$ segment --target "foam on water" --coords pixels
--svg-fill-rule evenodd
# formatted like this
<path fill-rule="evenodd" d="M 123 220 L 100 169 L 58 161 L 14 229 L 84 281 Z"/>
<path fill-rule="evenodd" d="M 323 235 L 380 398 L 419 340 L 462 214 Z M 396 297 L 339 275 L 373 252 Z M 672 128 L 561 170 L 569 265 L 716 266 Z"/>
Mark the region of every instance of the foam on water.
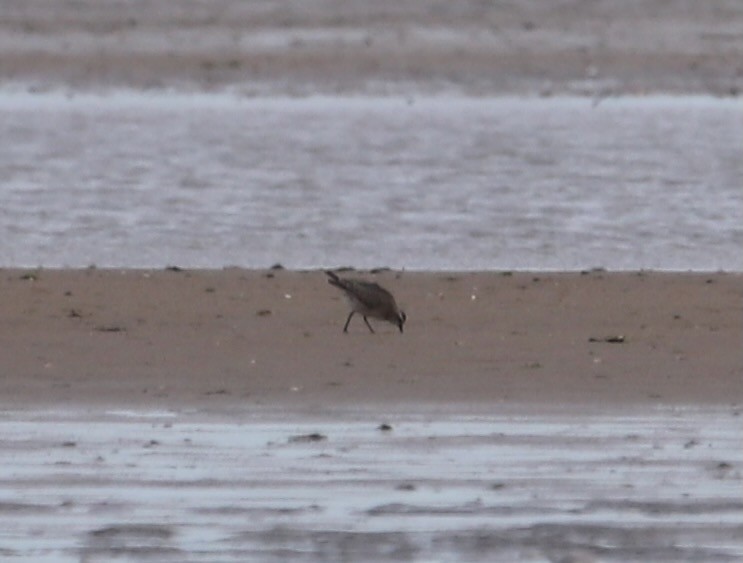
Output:
<path fill-rule="evenodd" d="M 743 270 L 743 194 L 741 190 L 743 134 L 739 101 L 699 97 L 610 98 L 597 105 L 584 98 L 531 99 L 446 97 L 409 99 L 369 98 L 248 99 L 226 94 L 115 93 L 110 95 L 35 95 L 5 92 L 0 98 L 0 137 L 7 140 L 1 155 L 0 263 L 4 266 L 71 266 L 160 267 L 171 263 L 186 267 L 267 266 L 277 262 L 296 269 L 347 264 L 363 267 L 386 265 L 411 269 L 578 269 L 601 266 L 613 269 Z"/>
<path fill-rule="evenodd" d="M 581 555 L 592 561 L 732 561 L 742 557 L 743 503 L 740 498 L 743 458 L 740 448 L 740 412 L 734 408 L 662 409 L 602 414 L 560 412 L 542 413 L 533 408 L 467 415 L 419 408 L 410 412 L 365 411 L 308 416 L 259 410 L 216 415 L 179 413 L 33 412 L 4 412 L 0 426 L 0 511 L 3 555 L 44 560 L 98 561 L 107 559 L 177 561 L 277 561 L 289 558 L 305 561 L 554 561 Z M 378 430 L 380 419 L 392 425 L 391 431 Z"/>

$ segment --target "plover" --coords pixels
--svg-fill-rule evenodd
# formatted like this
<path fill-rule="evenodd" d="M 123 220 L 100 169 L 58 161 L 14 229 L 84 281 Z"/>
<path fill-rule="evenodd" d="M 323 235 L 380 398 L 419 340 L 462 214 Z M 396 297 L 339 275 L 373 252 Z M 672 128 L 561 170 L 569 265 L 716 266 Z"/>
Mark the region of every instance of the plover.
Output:
<path fill-rule="evenodd" d="M 384 320 L 396 325 L 402 334 L 406 317 L 405 313 L 399 309 L 391 293 L 376 283 L 353 279 L 341 279 L 334 273 L 330 271 L 325 271 L 329 278 L 328 283 L 342 290 L 350 305 L 351 309 L 343 329 L 344 332 L 348 332 L 348 324 L 355 313 L 361 314 L 370 332 L 375 333 L 368 321 L 368 317 Z"/>

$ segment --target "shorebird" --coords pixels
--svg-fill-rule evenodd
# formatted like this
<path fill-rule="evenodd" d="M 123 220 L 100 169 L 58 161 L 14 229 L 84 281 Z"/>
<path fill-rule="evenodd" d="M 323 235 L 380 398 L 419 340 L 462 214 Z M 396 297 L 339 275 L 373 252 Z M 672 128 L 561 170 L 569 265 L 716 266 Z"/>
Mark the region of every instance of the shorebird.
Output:
<path fill-rule="evenodd" d="M 375 332 L 368 321 L 368 317 L 384 320 L 396 325 L 402 334 L 406 317 L 405 313 L 399 309 L 391 293 L 376 283 L 353 279 L 341 279 L 334 273 L 330 271 L 325 271 L 329 278 L 328 283 L 342 290 L 350 305 L 351 309 L 343 329 L 347 334 L 350 321 L 355 313 L 362 315 L 365 323 L 371 332 Z"/>

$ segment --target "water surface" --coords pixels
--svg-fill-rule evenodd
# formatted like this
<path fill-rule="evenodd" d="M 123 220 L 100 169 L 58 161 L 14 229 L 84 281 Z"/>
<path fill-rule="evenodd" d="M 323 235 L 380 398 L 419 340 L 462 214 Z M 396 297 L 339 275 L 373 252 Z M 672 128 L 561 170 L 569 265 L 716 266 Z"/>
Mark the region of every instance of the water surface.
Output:
<path fill-rule="evenodd" d="M 0 237 L 0 265 L 9 266 L 221 267 L 225 266 L 264 267 L 279 262 L 293 268 L 345 265 L 421 269 L 581 269 L 590 267 L 716 270 L 743 270 L 743 126 L 740 101 L 709 98 L 667 97 L 607 99 L 598 104 L 583 98 L 529 99 L 503 98 L 243 98 L 226 94 L 181 94 L 41 95 L 4 93 L 0 98 L 0 137 L 5 148 L 0 154 Z"/>

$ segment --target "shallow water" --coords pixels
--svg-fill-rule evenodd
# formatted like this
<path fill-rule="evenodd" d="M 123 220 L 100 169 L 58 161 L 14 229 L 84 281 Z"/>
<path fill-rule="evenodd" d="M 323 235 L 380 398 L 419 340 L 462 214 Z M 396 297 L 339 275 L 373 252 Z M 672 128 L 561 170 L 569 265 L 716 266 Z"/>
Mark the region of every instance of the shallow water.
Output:
<path fill-rule="evenodd" d="M 422 269 L 578 269 L 596 267 L 619 269 L 743 270 L 742 108 L 738 100 L 662 97 L 607 99 L 596 105 L 590 99 L 440 98 L 350 98 L 250 99 L 224 94 L 130 94 L 92 95 L 5 93 L 0 96 L 0 176 L 0 237 L 0 265 L 9 266 L 220 267 L 230 265 L 262 268 L 278 262 L 293 268 L 344 265 Z"/>
<path fill-rule="evenodd" d="M 743 557 L 743 501 L 740 494 L 743 477 L 740 410 L 717 408 L 663 408 L 605 414 L 509 407 L 489 414 L 462 414 L 453 408 L 418 408 L 405 411 L 358 410 L 309 415 L 262 410 L 211 414 L 202 412 L 46 411 L 3 412 L 0 421 L 0 521 L 0 551 L 4 558 L 31 558 L 36 561 L 357 561 L 562 561 L 583 556 L 582 561 L 735 561 Z M 391 430 L 380 430 L 381 421 L 390 424 Z"/>

